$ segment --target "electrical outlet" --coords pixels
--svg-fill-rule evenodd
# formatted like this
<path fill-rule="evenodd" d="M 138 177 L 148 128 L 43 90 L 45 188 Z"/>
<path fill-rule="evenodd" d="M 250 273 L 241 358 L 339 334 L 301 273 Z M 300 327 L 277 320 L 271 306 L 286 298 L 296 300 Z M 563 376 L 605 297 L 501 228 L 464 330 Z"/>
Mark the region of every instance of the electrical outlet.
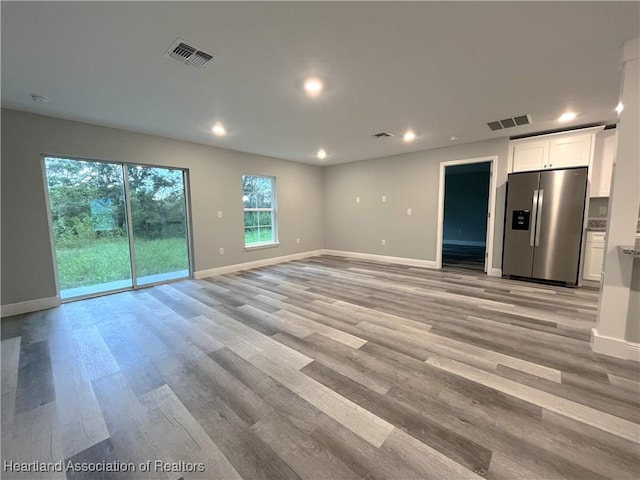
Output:
<path fill-rule="evenodd" d="M 217 213 L 217 217 L 219 218 L 223 218 L 223 213 L 222 211 L 218 211 Z"/>
<path fill-rule="evenodd" d="M 412 210 L 411 208 L 407 208 L 407 212 L 406 212 L 408 216 L 412 215 Z"/>
<path fill-rule="evenodd" d="M 360 197 L 356 197 L 356 203 L 360 203 Z"/>
<path fill-rule="evenodd" d="M 386 202 L 387 198 L 386 195 L 382 195 L 382 201 L 383 203 Z"/>
<path fill-rule="evenodd" d="M 223 255 L 224 253 L 224 249 L 222 246 L 219 250 L 220 255 Z"/>
<path fill-rule="evenodd" d="M 381 241 L 381 245 L 384 246 L 386 245 L 386 242 L 383 238 Z"/>
<path fill-rule="evenodd" d="M 297 244 L 300 244 L 300 238 L 297 238 L 296 241 Z"/>

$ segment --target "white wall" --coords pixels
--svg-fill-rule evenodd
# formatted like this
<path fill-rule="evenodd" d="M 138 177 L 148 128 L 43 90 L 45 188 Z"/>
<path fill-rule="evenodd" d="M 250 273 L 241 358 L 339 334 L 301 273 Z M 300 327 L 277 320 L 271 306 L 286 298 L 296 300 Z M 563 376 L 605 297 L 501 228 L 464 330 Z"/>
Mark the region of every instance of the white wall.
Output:
<path fill-rule="evenodd" d="M 2 305 L 53 297 L 56 293 L 53 260 L 49 234 L 41 160 L 42 154 L 188 168 L 190 177 L 195 272 L 229 265 L 323 249 L 323 173 L 320 167 L 253 155 L 196 144 L 3 109 L 1 113 L 2 153 L 1 203 L 2 207 L 1 298 Z M 244 251 L 242 189 L 242 173 L 271 175 L 277 177 L 279 247 L 252 251 Z M 223 219 L 217 219 L 217 210 L 223 210 Z M 224 247 L 225 255 L 219 255 L 219 247 Z M 296 238 L 301 238 L 301 243 L 296 245 Z"/>
<path fill-rule="evenodd" d="M 618 140 L 615 164 L 609 201 L 602 283 L 600 293 L 596 327 L 592 331 L 592 349 L 597 352 L 622 358 L 632 358 L 640 362 L 640 344 L 638 344 L 640 328 L 637 302 L 639 298 L 638 264 L 631 255 L 621 254 L 621 247 L 632 246 L 636 243 L 637 216 L 640 209 L 640 143 L 637 135 L 640 130 L 640 37 L 626 42 L 622 50 L 623 71 L 620 100 L 625 108 L 621 113 L 618 125 Z"/>

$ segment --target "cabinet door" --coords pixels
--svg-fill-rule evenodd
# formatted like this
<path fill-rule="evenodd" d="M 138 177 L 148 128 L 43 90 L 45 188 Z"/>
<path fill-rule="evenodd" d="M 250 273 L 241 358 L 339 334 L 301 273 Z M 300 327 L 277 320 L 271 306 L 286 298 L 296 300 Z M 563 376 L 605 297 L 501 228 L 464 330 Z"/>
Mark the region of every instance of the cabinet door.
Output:
<path fill-rule="evenodd" d="M 608 130 L 596 136 L 593 166 L 593 171 L 591 179 L 591 197 L 608 197 L 610 194 L 613 166 L 617 148 L 617 135 L 614 131 Z"/>
<path fill-rule="evenodd" d="M 604 242 L 587 242 L 586 244 L 585 261 L 583 273 L 583 278 L 587 280 L 600 281 L 604 257 Z"/>
<path fill-rule="evenodd" d="M 591 152 L 591 144 L 592 134 L 587 135 L 580 135 L 554 138 L 550 140 L 549 155 L 549 163 L 548 168 L 560 168 L 578 166 L 588 166 Z"/>
<path fill-rule="evenodd" d="M 549 154 L 549 140 L 543 141 L 536 141 L 520 143 L 513 146 L 513 172 L 540 170 L 547 167 Z"/>

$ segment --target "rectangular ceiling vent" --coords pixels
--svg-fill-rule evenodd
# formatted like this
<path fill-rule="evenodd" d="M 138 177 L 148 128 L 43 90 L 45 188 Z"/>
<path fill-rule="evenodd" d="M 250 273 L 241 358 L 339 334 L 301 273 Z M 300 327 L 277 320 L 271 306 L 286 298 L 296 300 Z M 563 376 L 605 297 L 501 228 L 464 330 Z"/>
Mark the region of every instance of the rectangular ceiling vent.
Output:
<path fill-rule="evenodd" d="M 202 68 L 213 58 L 212 55 L 206 53 L 186 43 L 181 39 L 179 37 L 165 54 L 165 56 L 178 60 L 186 64 Z"/>
<path fill-rule="evenodd" d="M 518 116 L 497 121 L 488 122 L 487 124 L 492 131 L 515 127 L 516 126 L 527 125 L 532 123 L 531 116 L 528 114 Z"/>
<path fill-rule="evenodd" d="M 380 133 L 373 134 L 372 137 L 375 138 L 382 138 L 393 137 L 393 134 L 392 134 L 385 132 L 378 132 Z"/>

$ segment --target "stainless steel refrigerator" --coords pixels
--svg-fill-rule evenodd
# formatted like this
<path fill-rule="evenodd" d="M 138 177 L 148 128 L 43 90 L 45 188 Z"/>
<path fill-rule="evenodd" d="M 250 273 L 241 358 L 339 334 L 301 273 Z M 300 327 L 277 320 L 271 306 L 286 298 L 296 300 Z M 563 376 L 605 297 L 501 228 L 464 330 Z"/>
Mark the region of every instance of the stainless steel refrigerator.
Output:
<path fill-rule="evenodd" d="M 587 168 L 572 168 L 570 169 L 514 173 L 508 176 L 503 259 L 503 275 L 559 282 L 577 285 L 583 226 L 583 220 L 587 183 Z"/>

